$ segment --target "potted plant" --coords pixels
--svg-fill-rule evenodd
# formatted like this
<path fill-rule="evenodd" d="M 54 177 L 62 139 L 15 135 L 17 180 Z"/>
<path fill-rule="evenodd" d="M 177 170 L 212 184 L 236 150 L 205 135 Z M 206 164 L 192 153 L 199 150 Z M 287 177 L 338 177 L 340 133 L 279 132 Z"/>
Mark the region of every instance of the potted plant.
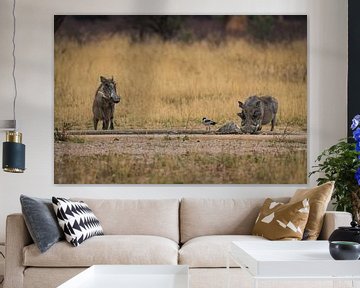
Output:
<path fill-rule="evenodd" d="M 353 137 L 355 141 L 345 141 L 348 139 L 341 139 L 338 143 L 323 151 L 316 159 L 317 165 L 313 166 L 314 170 L 310 172 L 309 176 L 316 173 L 320 173 L 320 177 L 316 180 L 319 185 L 329 181 L 335 181 L 334 191 L 332 196 L 333 202 L 337 211 L 347 211 L 353 214 L 353 219 L 359 223 L 360 217 L 360 115 L 356 115 L 352 121 L 351 129 L 353 130 Z"/>

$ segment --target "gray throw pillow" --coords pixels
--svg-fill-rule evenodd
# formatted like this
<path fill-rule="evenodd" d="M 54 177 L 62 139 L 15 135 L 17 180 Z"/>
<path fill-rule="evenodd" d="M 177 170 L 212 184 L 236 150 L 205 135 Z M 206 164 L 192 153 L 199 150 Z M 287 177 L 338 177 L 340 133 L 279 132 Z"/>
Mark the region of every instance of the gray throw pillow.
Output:
<path fill-rule="evenodd" d="M 23 216 L 25 220 L 26 225 L 32 238 L 34 242 L 42 253 L 46 251 L 58 241 L 64 238 L 64 234 L 58 223 L 53 207 L 51 199 L 43 199 L 25 196 L 26 195 L 21 195 L 20 198 Z"/>

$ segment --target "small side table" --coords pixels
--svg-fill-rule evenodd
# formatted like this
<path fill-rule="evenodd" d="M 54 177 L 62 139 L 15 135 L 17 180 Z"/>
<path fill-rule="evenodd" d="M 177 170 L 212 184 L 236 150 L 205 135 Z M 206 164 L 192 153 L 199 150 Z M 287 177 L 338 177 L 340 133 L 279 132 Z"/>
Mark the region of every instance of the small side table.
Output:
<path fill-rule="evenodd" d="M 339 261 L 332 259 L 329 252 L 328 245 L 328 241 L 270 241 L 258 242 L 259 241 L 246 242 L 236 241 L 231 244 L 227 263 L 227 268 L 229 272 L 229 268 L 230 257 L 243 269 L 247 272 L 248 277 L 250 281 L 248 287 L 258 288 L 261 282 L 270 281 L 276 283 L 275 287 L 289 287 L 294 285 L 294 281 L 303 283 L 298 287 L 343 287 L 344 282 L 349 284 L 345 287 L 360 288 L 360 260 L 347 260 Z"/>

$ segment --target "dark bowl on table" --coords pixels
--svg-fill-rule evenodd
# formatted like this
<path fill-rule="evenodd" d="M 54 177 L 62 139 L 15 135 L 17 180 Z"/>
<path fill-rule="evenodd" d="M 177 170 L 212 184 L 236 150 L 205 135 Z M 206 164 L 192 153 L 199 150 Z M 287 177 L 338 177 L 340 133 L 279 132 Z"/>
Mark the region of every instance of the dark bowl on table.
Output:
<path fill-rule="evenodd" d="M 360 244 L 356 242 L 342 241 L 331 241 L 329 246 L 329 250 L 332 257 L 336 260 L 358 260 L 360 256 Z"/>

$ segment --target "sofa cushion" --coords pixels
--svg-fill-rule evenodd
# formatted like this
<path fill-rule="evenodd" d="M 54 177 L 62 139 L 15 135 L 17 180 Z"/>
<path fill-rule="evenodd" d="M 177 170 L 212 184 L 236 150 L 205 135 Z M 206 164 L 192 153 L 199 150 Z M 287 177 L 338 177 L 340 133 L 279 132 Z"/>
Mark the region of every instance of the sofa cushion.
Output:
<path fill-rule="evenodd" d="M 53 207 L 51 199 L 43 199 L 21 195 L 20 200 L 23 216 L 27 227 L 30 234 L 34 242 L 38 247 L 41 252 L 45 252 L 53 245 L 57 242 L 64 238 L 64 234 L 58 223 Z"/>
<path fill-rule="evenodd" d="M 84 199 L 76 198 L 73 200 L 80 200 L 84 201 L 98 218 L 102 226 L 105 235 L 150 235 L 166 237 L 177 242 L 179 241 L 179 199 L 141 199 L 137 200 L 111 199 Z"/>
<path fill-rule="evenodd" d="M 186 198 L 181 200 L 180 213 L 180 220 L 181 242 L 184 243 L 189 240 L 196 237 L 208 235 L 247 235 L 251 234 L 252 229 L 261 206 L 262 206 L 264 199 L 202 199 Z M 289 201 L 285 197 L 278 201 Z"/>
<path fill-rule="evenodd" d="M 187 265 L 198 268 L 213 267 L 217 268 L 222 267 L 226 267 L 227 261 L 228 252 L 232 241 L 269 241 L 262 237 L 249 235 L 215 235 L 213 236 L 203 236 L 192 239 L 185 243 L 179 251 L 179 264 L 183 265 Z M 239 267 L 235 262 L 231 260 L 229 265 L 232 267 Z"/>
<path fill-rule="evenodd" d="M 308 221 L 306 225 L 304 235 L 307 236 L 304 240 L 315 240 L 319 237 L 323 224 L 324 216 L 328 205 L 331 199 L 332 194 L 334 187 L 334 181 L 330 181 L 316 187 L 308 189 L 298 189 L 290 200 L 290 203 L 293 203 L 304 200 L 305 198 L 309 199 L 310 209 Z"/>
<path fill-rule="evenodd" d="M 41 254 L 34 244 L 24 247 L 23 254 L 23 261 L 25 266 L 48 267 L 86 267 L 97 264 L 167 264 L 176 265 L 178 258 L 178 244 L 171 240 L 163 237 L 155 236 L 127 235 L 106 235 L 102 236 L 96 236 L 86 241 L 81 245 L 75 248 L 65 240 L 57 243 L 45 253 Z"/>
<path fill-rule="evenodd" d="M 260 211 L 252 232 L 253 235 L 262 236 L 270 240 L 301 240 L 303 236 L 304 231 L 309 215 L 309 203 L 308 198 L 295 203 L 289 203 L 285 204 L 268 198 L 265 201 L 263 206 Z"/>
<path fill-rule="evenodd" d="M 95 236 L 103 235 L 103 230 L 101 226 L 99 221 L 91 210 L 86 203 L 79 201 L 71 201 L 67 199 L 63 198 L 56 197 L 52 197 L 53 206 L 60 226 L 63 230 L 65 235 L 66 240 L 74 246 L 78 246 L 88 239 Z"/>

